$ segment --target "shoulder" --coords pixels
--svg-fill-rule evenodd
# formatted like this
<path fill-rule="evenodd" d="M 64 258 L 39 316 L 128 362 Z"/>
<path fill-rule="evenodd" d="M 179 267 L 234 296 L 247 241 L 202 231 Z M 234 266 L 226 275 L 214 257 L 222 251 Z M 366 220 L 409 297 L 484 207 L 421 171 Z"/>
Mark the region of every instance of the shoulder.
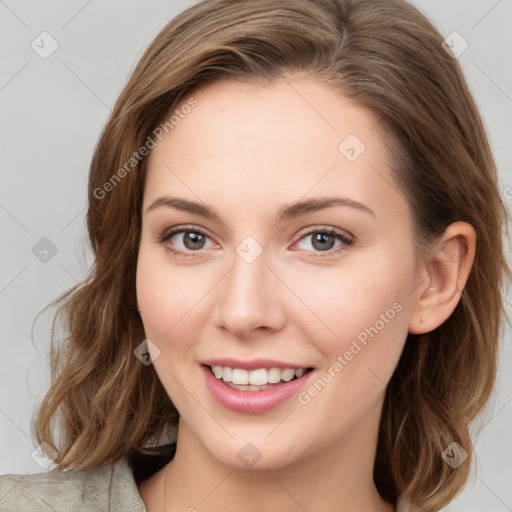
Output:
<path fill-rule="evenodd" d="M 54 471 L 24 475 L 10 474 L 0 476 L 0 511 L 5 512 L 20 512 L 24 511 L 39 512 L 62 512 L 110 510 L 121 510 L 129 512 L 147 512 L 141 498 L 127 456 L 112 464 L 86 470 Z"/>

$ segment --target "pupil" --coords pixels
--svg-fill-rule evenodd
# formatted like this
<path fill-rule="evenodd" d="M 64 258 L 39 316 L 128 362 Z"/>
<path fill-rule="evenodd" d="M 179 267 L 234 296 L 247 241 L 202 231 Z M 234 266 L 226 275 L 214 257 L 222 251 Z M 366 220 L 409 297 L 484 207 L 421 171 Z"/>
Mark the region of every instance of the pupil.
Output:
<path fill-rule="evenodd" d="M 316 249 L 323 250 L 327 250 L 331 248 L 332 248 L 334 240 L 332 235 L 325 233 L 318 233 L 317 235 L 313 237 L 313 245 Z M 315 244 L 318 242 L 325 242 L 327 238 L 331 238 L 331 244 L 328 243 L 328 248 L 325 243 L 318 246 Z"/>
<path fill-rule="evenodd" d="M 186 233 L 184 240 L 185 246 L 189 249 L 200 249 L 204 243 L 203 237 L 204 236 L 199 233 Z M 191 241 L 191 244 L 186 242 Z"/>

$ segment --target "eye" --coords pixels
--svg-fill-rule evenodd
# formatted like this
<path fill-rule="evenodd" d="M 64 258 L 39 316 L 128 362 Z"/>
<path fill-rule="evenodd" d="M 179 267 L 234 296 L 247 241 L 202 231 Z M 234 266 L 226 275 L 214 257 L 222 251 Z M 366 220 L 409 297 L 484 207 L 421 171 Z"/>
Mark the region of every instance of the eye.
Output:
<path fill-rule="evenodd" d="M 164 244 L 166 250 L 172 253 L 182 256 L 189 256 L 191 252 L 197 252 L 205 248 L 205 245 L 208 240 L 211 242 L 210 237 L 202 230 L 196 227 L 180 226 L 169 230 L 159 237 L 158 238 L 158 242 Z M 177 249 L 174 247 L 178 245 Z"/>
<path fill-rule="evenodd" d="M 206 242 L 210 241 L 213 247 L 214 245 L 211 239 L 202 229 L 191 226 L 179 226 L 166 231 L 162 235 L 158 237 L 158 242 L 164 245 L 166 250 L 176 255 L 185 257 L 194 255 L 192 253 L 200 251 L 208 247 Z M 334 228 L 316 228 L 303 233 L 297 244 L 306 240 L 311 236 L 310 243 L 312 248 L 301 248 L 299 249 L 314 253 L 314 257 L 326 257 L 344 250 L 353 245 L 354 239 L 344 233 Z M 319 253 L 326 253 L 325 256 Z"/>
<path fill-rule="evenodd" d="M 318 253 L 327 253 L 326 256 L 328 256 L 346 249 L 354 244 L 354 239 L 344 233 L 333 228 L 317 228 L 315 229 L 311 229 L 305 233 L 303 233 L 298 243 L 305 241 L 309 238 L 311 238 L 307 245 L 313 248 L 300 248 L 309 252 Z M 318 254 L 313 257 L 324 257 L 324 254 Z M 338 240 L 338 245 L 335 244 Z"/>

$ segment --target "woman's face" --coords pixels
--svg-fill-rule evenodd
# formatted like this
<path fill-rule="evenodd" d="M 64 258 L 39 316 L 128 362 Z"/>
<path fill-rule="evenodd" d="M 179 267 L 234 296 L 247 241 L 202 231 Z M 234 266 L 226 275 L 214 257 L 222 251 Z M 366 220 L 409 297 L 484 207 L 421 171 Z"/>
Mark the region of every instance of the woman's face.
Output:
<path fill-rule="evenodd" d="M 181 416 L 180 430 L 185 429 L 214 459 L 235 467 L 275 468 L 348 445 L 370 451 L 374 448 L 385 388 L 395 368 L 405 342 L 415 294 L 416 271 L 410 208 L 391 177 L 386 148 L 378 130 L 376 116 L 312 79 L 290 79 L 265 87 L 221 81 L 198 90 L 190 102 L 195 107 L 181 109 L 170 130 L 150 153 L 143 202 L 143 219 L 137 273 L 137 297 L 156 372 Z"/>

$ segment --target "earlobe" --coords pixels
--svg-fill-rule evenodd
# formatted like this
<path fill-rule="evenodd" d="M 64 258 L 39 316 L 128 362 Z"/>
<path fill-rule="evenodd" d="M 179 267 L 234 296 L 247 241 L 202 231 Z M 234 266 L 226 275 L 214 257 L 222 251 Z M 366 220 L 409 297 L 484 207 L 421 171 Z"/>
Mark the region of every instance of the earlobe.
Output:
<path fill-rule="evenodd" d="M 416 300 L 410 316 L 409 332 L 413 334 L 421 334 L 429 332 L 438 327 L 450 317 L 459 302 L 462 291 L 467 282 L 474 259 L 476 248 L 476 234 L 474 229 L 470 224 L 460 221 L 450 225 L 439 239 L 423 264 L 426 277 L 420 281 L 416 291 Z"/>

